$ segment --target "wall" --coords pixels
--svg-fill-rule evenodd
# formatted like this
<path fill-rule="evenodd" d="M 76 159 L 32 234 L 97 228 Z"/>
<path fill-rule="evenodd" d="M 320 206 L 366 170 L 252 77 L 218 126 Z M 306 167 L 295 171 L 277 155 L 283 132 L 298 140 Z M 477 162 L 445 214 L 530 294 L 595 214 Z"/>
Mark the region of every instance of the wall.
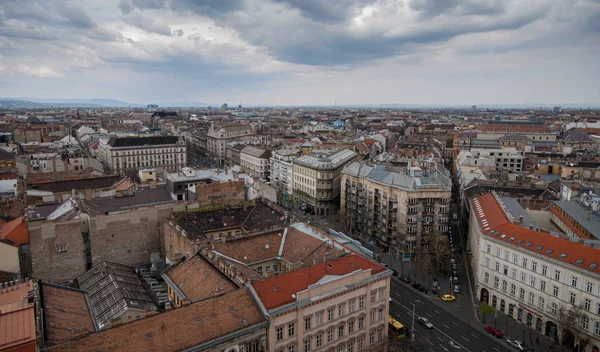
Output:
<path fill-rule="evenodd" d="M 0 242 L 0 271 L 11 273 L 16 275 L 20 273 L 19 261 L 18 248 L 14 246 Z"/>
<path fill-rule="evenodd" d="M 200 207 L 230 205 L 235 205 L 239 204 L 245 200 L 245 191 L 244 180 L 238 180 L 240 181 L 228 182 L 215 182 L 208 184 L 197 183 L 195 186 L 196 194 L 196 200 L 199 204 Z"/>
<path fill-rule="evenodd" d="M 164 228 L 164 251 L 165 257 L 175 262 L 183 257 L 186 253 L 190 253 L 191 256 L 200 249 L 199 246 L 194 246 L 192 242 L 186 237 L 180 234 L 177 228 L 174 224 L 169 221 L 165 221 L 163 226 Z"/>
<path fill-rule="evenodd" d="M 256 181 L 258 184 L 259 192 L 259 196 L 271 202 L 276 203 L 277 203 L 277 189 L 271 186 L 264 182 Z"/>

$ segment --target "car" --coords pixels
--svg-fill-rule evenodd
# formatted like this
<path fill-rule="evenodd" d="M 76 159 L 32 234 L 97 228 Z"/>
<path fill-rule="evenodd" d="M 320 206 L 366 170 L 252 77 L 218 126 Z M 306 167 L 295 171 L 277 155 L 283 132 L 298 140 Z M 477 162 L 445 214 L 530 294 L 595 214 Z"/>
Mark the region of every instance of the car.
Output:
<path fill-rule="evenodd" d="M 426 289 L 425 288 L 423 285 L 415 283 L 415 284 L 412 285 L 412 287 L 419 291 L 424 292 L 425 292 Z"/>
<path fill-rule="evenodd" d="M 398 276 L 398 271 L 394 269 L 392 269 L 392 275 L 394 276 Z"/>
<path fill-rule="evenodd" d="M 445 294 L 442 296 L 442 300 L 446 302 L 451 302 L 455 300 L 456 299 L 455 296 L 454 296 L 450 294 Z"/>
<path fill-rule="evenodd" d="M 426 318 L 422 317 L 418 317 L 418 322 L 422 324 L 429 329 L 431 329 L 433 328 L 433 324 Z"/>
<path fill-rule="evenodd" d="M 456 270 L 457 269 L 457 265 L 455 264 L 451 264 L 451 266 L 452 270 Z"/>
<path fill-rule="evenodd" d="M 506 342 L 512 347 L 520 351 L 524 351 L 526 350 L 523 343 L 520 341 L 519 340 L 507 339 Z"/>
<path fill-rule="evenodd" d="M 453 293 L 460 293 L 460 290 L 458 285 L 455 285 L 453 291 Z"/>
<path fill-rule="evenodd" d="M 458 276 L 456 271 L 452 271 L 452 275 L 453 277 L 457 277 Z"/>
<path fill-rule="evenodd" d="M 410 283 L 411 281 L 409 277 L 402 275 L 400 276 L 399 277 L 400 281 L 407 283 Z"/>
<path fill-rule="evenodd" d="M 504 334 L 498 329 L 494 327 L 487 325 L 485 327 L 484 325 L 484 330 L 490 334 L 498 338 L 500 338 L 504 337 Z"/>

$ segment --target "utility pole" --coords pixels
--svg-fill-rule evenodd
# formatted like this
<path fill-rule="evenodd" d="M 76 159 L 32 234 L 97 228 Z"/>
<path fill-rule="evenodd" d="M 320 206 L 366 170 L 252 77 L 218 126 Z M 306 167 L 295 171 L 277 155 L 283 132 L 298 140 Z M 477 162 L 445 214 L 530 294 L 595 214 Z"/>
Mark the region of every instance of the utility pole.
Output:
<path fill-rule="evenodd" d="M 412 303 L 413 307 L 412 316 L 412 320 L 411 331 L 412 329 L 411 336 L 411 342 L 414 342 L 415 336 L 414 332 L 415 316 L 415 303 Z"/>

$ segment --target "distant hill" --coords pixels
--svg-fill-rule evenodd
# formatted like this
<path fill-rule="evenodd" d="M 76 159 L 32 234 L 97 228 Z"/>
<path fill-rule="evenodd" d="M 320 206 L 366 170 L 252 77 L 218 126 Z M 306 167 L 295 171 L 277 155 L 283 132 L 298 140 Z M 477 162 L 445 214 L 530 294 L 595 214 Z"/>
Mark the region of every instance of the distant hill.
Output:
<path fill-rule="evenodd" d="M 156 104 L 160 107 L 206 107 L 210 105 L 205 103 L 200 102 L 186 101 L 183 101 L 179 102 L 172 102 L 158 103 Z"/>
<path fill-rule="evenodd" d="M 16 98 L 7 98 L 9 99 L 20 100 L 24 100 L 36 103 L 46 104 L 50 106 L 65 107 L 131 107 L 142 107 L 143 105 L 130 103 L 112 99 L 82 99 L 60 98 L 45 98 L 23 97 Z"/>

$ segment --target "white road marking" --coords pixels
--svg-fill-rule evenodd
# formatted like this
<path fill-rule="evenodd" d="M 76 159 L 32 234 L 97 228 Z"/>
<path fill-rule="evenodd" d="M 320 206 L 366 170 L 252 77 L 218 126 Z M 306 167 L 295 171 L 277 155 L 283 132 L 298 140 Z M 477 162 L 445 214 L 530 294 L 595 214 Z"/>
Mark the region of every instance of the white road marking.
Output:
<path fill-rule="evenodd" d="M 440 314 L 440 312 L 436 310 L 433 311 L 438 314 L 439 316 Z"/>
<path fill-rule="evenodd" d="M 434 344 L 426 338 L 425 340 L 430 344 L 433 346 Z"/>
<path fill-rule="evenodd" d="M 458 326 L 458 325 L 455 321 L 451 321 L 454 325 Z"/>
<path fill-rule="evenodd" d="M 446 349 L 441 343 L 440 346 L 441 347 L 446 351 L 448 351 L 447 347 Z"/>
<path fill-rule="evenodd" d="M 443 323 L 441 324 L 446 327 L 448 329 L 450 329 L 449 326 Z"/>
<path fill-rule="evenodd" d="M 431 348 L 428 349 L 432 352 L 436 352 Z"/>
<path fill-rule="evenodd" d="M 468 342 L 470 342 L 467 338 L 461 335 L 462 338 Z"/>
<path fill-rule="evenodd" d="M 492 347 L 494 350 L 500 352 L 500 350 L 496 349 L 498 348 Z"/>
<path fill-rule="evenodd" d="M 424 313 L 431 318 L 432 316 L 432 315 L 426 312 Z"/>
<path fill-rule="evenodd" d="M 472 333 L 469 333 L 475 338 L 477 339 L 480 338 Z"/>
<path fill-rule="evenodd" d="M 452 341 L 454 341 L 454 343 L 462 348 L 466 351 L 468 352 L 472 352 L 464 346 L 454 340 L 449 336 L 441 330 L 437 328 L 434 325 L 434 329 L 438 331 L 442 334 L 447 338 Z M 439 337 L 437 338 L 441 340 Z M 498 352 L 500 352 L 499 350 Z"/>
<path fill-rule="evenodd" d="M 436 336 L 439 340 L 443 342 L 443 340 L 438 336 Z"/>

